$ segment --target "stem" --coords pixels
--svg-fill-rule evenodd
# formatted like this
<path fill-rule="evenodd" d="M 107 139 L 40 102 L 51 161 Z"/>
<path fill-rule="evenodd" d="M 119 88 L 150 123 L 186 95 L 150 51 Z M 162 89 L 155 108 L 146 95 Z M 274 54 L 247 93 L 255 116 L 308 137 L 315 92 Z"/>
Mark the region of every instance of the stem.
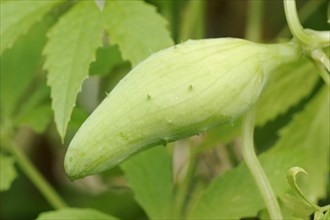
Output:
<path fill-rule="evenodd" d="M 327 11 L 327 15 L 328 19 L 327 18 L 327 23 L 330 24 L 330 4 L 328 1 Z"/>
<path fill-rule="evenodd" d="M 256 107 L 253 107 L 244 119 L 242 129 L 243 127 L 243 156 L 248 168 L 250 171 L 253 177 L 266 205 L 268 211 L 271 218 L 278 220 L 283 219 L 280 208 L 275 195 L 270 184 L 266 175 L 260 163 L 259 162 L 254 149 L 253 137 L 254 129 L 254 120 L 256 111 Z M 246 39 L 254 41 L 260 41 L 261 37 L 261 31 L 262 11 L 263 1 L 249 1 L 249 5 L 248 9 L 249 19 L 247 24 L 246 35 Z"/>
<path fill-rule="evenodd" d="M 248 19 L 246 29 L 245 38 L 249 40 L 257 42 L 261 40 L 262 20 L 262 12 L 263 1 L 256 0 L 258 1 L 249 1 L 248 4 Z"/>
<path fill-rule="evenodd" d="M 302 26 L 301 25 L 297 12 L 295 0 L 285 0 L 283 1 L 284 5 L 285 13 L 289 28 L 292 34 L 295 38 L 301 42 L 306 45 L 314 45 L 314 42 L 312 37 L 304 31 Z"/>
<path fill-rule="evenodd" d="M 180 42 L 191 38 L 200 39 L 204 37 L 205 33 L 205 13 L 206 1 L 200 0 L 190 0 L 187 4 L 184 13 L 182 14 L 181 21 L 180 25 L 181 29 L 178 35 L 178 38 Z M 192 179 L 194 175 L 197 162 L 197 148 L 190 147 L 190 153 L 188 161 L 188 166 L 186 174 L 183 180 L 179 183 L 174 206 L 175 214 L 174 213 L 175 218 L 182 219 L 185 217 L 187 209 L 186 206 L 187 195 L 191 187 Z"/>
<path fill-rule="evenodd" d="M 320 207 L 320 211 L 323 212 L 328 211 L 326 210 L 330 209 L 330 205 L 325 205 L 327 206 Z"/>
<path fill-rule="evenodd" d="M 321 5 L 325 3 L 325 1 L 321 1 L 322 0 L 318 1 L 309 1 L 304 4 L 301 9 L 299 9 L 300 20 L 303 24 Z M 278 38 L 289 35 L 290 34 L 289 29 L 286 25 L 277 35 L 275 38 L 277 39 Z"/>
<path fill-rule="evenodd" d="M 176 206 L 175 204 L 176 209 L 176 213 L 174 217 L 178 218 L 179 219 L 184 219 L 187 211 L 186 208 L 186 203 L 187 195 L 190 189 L 192 181 L 193 175 L 194 177 L 195 170 L 197 163 L 198 155 L 196 152 L 196 148 L 194 148 L 190 147 L 190 154 L 188 160 L 188 165 L 186 173 L 182 181 L 179 183 L 177 192 L 176 197 Z"/>
<path fill-rule="evenodd" d="M 329 88 L 330 82 L 329 76 L 326 71 L 330 72 L 330 63 L 329 59 L 320 48 L 323 47 L 329 46 L 329 31 L 320 31 L 308 30 L 304 31 L 299 20 L 296 7 L 295 0 L 284 0 L 284 6 L 286 18 L 289 26 L 290 30 L 295 38 L 302 43 L 304 48 L 305 52 L 309 53 L 309 56 L 313 59 L 316 66 L 320 70 L 320 75 Z"/>
<path fill-rule="evenodd" d="M 275 219 L 278 220 L 283 219 L 280 208 L 275 195 L 270 184 L 266 175 L 260 163 L 259 162 L 254 149 L 253 137 L 254 129 L 254 121 L 256 109 L 254 106 L 247 115 L 243 123 L 243 156 L 246 163 L 257 185 L 265 203 L 271 219 Z"/>
<path fill-rule="evenodd" d="M 330 87 L 330 77 L 328 73 L 325 68 L 321 63 L 314 60 L 313 61 L 314 65 L 318 68 L 319 72 L 319 74 L 327 86 Z"/>
<path fill-rule="evenodd" d="M 205 20 L 204 17 L 205 5 L 205 1 L 200 1 L 190 0 L 187 4 L 185 10 L 181 19 L 181 30 L 179 34 L 179 39 L 180 41 L 184 41 L 191 38 L 203 38 L 204 32 L 204 24 Z"/>
<path fill-rule="evenodd" d="M 324 52 L 320 49 L 316 49 L 311 52 L 311 55 L 312 61 L 319 71 L 319 74 L 324 81 L 327 86 L 330 87 L 330 74 L 329 76 L 330 70 L 330 61 L 329 59 Z"/>
<path fill-rule="evenodd" d="M 67 206 L 63 200 L 47 182 L 40 173 L 35 167 L 29 160 L 24 153 L 22 153 L 20 149 L 15 146 L 11 145 L 12 146 L 7 146 L 12 155 L 15 159 L 16 161 L 24 172 L 48 201 L 53 207 L 55 209 L 61 209 Z"/>
<path fill-rule="evenodd" d="M 330 72 L 330 61 L 328 57 L 326 55 L 321 49 L 318 49 L 311 52 L 311 57 L 315 60 L 319 62 L 325 67 L 328 72 Z"/>

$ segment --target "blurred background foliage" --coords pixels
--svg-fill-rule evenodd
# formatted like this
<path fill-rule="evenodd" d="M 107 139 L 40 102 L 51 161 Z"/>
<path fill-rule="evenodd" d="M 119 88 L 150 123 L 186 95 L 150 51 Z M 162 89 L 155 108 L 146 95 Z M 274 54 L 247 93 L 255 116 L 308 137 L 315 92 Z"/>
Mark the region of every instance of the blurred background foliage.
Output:
<path fill-rule="evenodd" d="M 33 73 L 33 77 L 22 73 L 18 84 L 8 84 L 9 80 L 1 74 L 1 86 L 14 95 L 25 91 L 24 96 L 17 101 L 24 104 L 18 106 L 21 113 L 18 119 L 20 126 L 15 136 L 15 142 L 28 157 L 47 180 L 70 205 L 77 207 L 91 207 L 118 217 L 122 219 L 147 219 L 146 214 L 135 200 L 132 192 L 128 186 L 122 170 L 118 167 L 98 176 L 89 177 L 71 183 L 64 174 L 63 161 L 64 155 L 69 142 L 82 123 L 106 95 L 128 72 L 131 68 L 130 63 L 123 60 L 117 46 L 105 47 L 97 49 L 96 60 L 89 67 L 90 77 L 84 82 L 82 90 L 78 97 L 77 105 L 74 109 L 63 145 L 57 132 L 50 106 L 49 89 L 46 85 L 46 76 L 42 66 L 43 60 L 34 57 L 42 50 L 46 42 L 46 36 L 38 33 L 45 33 L 50 25 L 54 24 L 60 15 L 72 7 L 75 1 L 70 1 L 48 14 L 26 34 L 21 36 L 11 49 L 6 52 L 6 56 L 1 56 L 1 72 L 14 65 L 22 66 L 21 72 Z M 176 44 L 189 39 L 224 37 L 233 37 L 244 38 L 248 16 L 247 12 L 248 0 L 221 0 L 181 1 L 147 0 L 147 2 L 156 6 L 158 11 L 169 21 L 168 28 Z M 172 150 L 175 155 L 173 160 L 174 182 L 182 182 L 186 172 L 193 172 L 195 176 L 192 180 L 199 184 L 192 186 L 198 196 L 198 189 L 208 184 L 214 178 L 237 166 L 241 160 L 239 132 L 240 119 L 232 124 L 226 125 L 195 137 L 169 144 L 168 148 Z M 53 209 L 21 170 L 19 166 L 15 166 L 18 174 L 9 191 L 0 191 L 0 219 L 34 219 L 42 212 Z M 256 147 L 258 152 L 264 152 L 278 140 L 277 131 L 286 125 L 292 118 L 295 113 L 303 109 L 323 84 L 318 78 L 312 78 L 309 88 L 302 98 L 283 113 L 264 123 L 260 123 L 255 132 Z M 287 27 L 283 7 L 283 2 L 279 0 L 269 0 L 264 3 L 262 26 L 262 42 L 275 42 L 284 38 L 291 38 L 290 33 Z M 325 16 L 327 12 L 326 1 L 317 0 L 311 1 L 299 0 L 297 4 L 304 27 L 309 28 L 324 30 L 329 28 Z M 186 161 L 189 148 L 198 148 L 195 158 L 196 162 L 194 169 L 189 168 Z M 18 111 L 18 109 L 5 109 L 1 108 L 1 119 L 3 124 L 7 113 Z M 328 196 L 319 203 L 325 204 L 330 202 L 329 191 Z M 1 105 L 5 106 L 10 100 L 3 99 Z M 311 14 L 305 9 L 315 7 Z M 30 83 L 31 78 L 34 82 Z"/>

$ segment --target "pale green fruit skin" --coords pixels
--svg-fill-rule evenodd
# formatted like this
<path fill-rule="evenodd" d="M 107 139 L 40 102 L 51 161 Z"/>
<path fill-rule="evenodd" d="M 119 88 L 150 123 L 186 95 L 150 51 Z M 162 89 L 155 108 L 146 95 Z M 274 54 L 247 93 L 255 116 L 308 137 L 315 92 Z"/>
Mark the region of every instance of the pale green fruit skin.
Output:
<path fill-rule="evenodd" d="M 101 172 L 117 165 L 131 155 L 149 147 L 169 142 L 200 133 L 208 129 L 233 120 L 248 110 L 257 100 L 269 75 L 275 68 L 284 63 L 293 61 L 299 58 L 301 54 L 295 45 L 289 43 L 285 44 L 261 45 L 238 39 L 225 38 L 221 39 L 190 40 L 182 44 L 157 52 L 135 67 L 111 92 L 83 124 L 71 142 L 65 158 L 65 169 L 70 179 L 75 179 Z"/>

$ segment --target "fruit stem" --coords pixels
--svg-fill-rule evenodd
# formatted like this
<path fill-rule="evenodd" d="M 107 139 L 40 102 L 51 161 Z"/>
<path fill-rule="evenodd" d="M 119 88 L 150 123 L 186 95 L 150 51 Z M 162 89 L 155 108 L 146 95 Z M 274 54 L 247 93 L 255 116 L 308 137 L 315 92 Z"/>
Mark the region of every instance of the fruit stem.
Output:
<path fill-rule="evenodd" d="M 298 14 L 300 15 L 300 21 L 303 23 L 317 10 L 326 3 L 324 2 L 326 1 L 319 0 L 321 1 L 309 1 L 304 4 L 299 10 Z M 276 35 L 275 39 L 283 38 L 288 36 L 290 33 L 289 29 L 286 24 L 285 27 Z"/>
<path fill-rule="evenodd" d="M 259 162 L 255 152 L 253 139 L 254 129 L 254 122 L 256 110 L 256 107 L 253 107 L 247 114 L 243 122 L 243 135 L 242 139 L 243 143 L 243 157 L 245 161 L 247 166 L 251 173 L 260 192 L 265 203 L 271 219 L 275 219 L 278 220 L 283 219 L 279 205 L 274 192 L 266 175 L 260 163 Z"/>
<path fill-rule="evenodd" d="M 296 4 L 295 0 L 285 0 L 283 1 L 284 5 L 285 13 L 289 28 L 292 34 L 295 38 L 301 42 L 306 45 L 313 45 L 313 40 L 310 35 L 305 32 L 302 27 L 297 13 Z"/>

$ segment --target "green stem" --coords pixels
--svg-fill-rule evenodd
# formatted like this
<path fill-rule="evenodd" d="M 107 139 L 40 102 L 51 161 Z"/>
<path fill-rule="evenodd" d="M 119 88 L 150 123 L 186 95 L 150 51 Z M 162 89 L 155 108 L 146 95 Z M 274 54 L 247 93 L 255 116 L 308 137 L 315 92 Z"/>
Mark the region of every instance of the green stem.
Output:
<path fill-rule="evenodd" d="M 245 34 L 246 35 L 245 38 L 252 41 L 258 42 L 261 40 L 262 20 L 262 14 L 263 10 L 262 9 L 263 5 L 263 1 L 257 1 L 259 0 L 255 1 L 249 1 L 248 4 L 248 19 Z"/>
<path fill-rule="evenodd" d="M 320 62 L 321 65 L 325 67 L 328 72 L 330 72 L 330 61 L 328 57 L 326 55 L 321 49 L 316 49 L 318 50 L 313 50 L 311 53 L 311 57 L 315 60 L 319 62 Z"/>
<path fill-rule="evenodd" d="M 204 17 L 205 5 L 205 1 L 194 0 L 190 0 L 187 4 L 184 12 L 182 15 L 181 22 L 181 26 L 180 24 L 181 29 L 179 35 L 179 41 L 183 41 L 187 40 L 191 38 L 203 38 L 204 34 L 204 24 L 205 20 Z"/>
<path fill-rule="evenodd" d="M 328 31 L 317 31 L 309 29 L 304 30 L 300 22 L 297 11 L 296 7 L 295 0 L 284 0 L 284 6 L 286 18 L 289 27 L 292 34 L 304 47 L 306 50 L 312 49 L 326 47 L 330 45 L 329 36 L 330 32 Z"/>
<path fill-rule="evenodd" d="M 326 210 L 330 209 L 330 205 L 325 205 L 327 206 L 320 207 L 320 211 L 323 212 L 328 211 Z"/>
<path fill-rule="evenodd" d="M 319 72 L 319 74 L 327 86 L 330 87 L 330 77 L 328 73 L 325 68 L 320 62 L 313 60 L 314 65 L 318 68 Z"/>
<path fill-rule="evenodd" d="M 243 122 L 243 156 L 246 163 L 253 177 L 266 205 L 268 211 L 271 218 L 278 220 L 283 219 L 280 208 L 275 195 L 270 184 L 266 175 L 260 163 L 259 162 L 254 149 L 253 137 L 254 129 L 254 122 L 256 107 L 254 107 L 248 113 Z M 249 1 L 248 11 L 249 17 L 246 30 L 246 39 L 257 42 L 261 40 L 262 11 L 263 1 Z"/>
<path fill-rule="evenodd" d="M 53 207 L 55 209 L 61 209 L 67 206 L 63 200 L 47 182 L 39 172 L 29 160 L 24 153 L 21 152 L 16 146 L 10 145 L 11 146 L 7 146 L 12 155 L 15 159 L 16 161 L 24 172 L 48 201 Z"/>
<path fill-rule="evenodd" d="M 299 9 L 300 20 L 303 24 L 321 5 L 325 3 L 325 1 L 321 1 L 309 1 L 304 4 L 301 9 Z M 281 37 L 288 36 L 290 33 L 290 31 L 288 27 L 286 25 L 278 34 L 275 38 L 277 38 L 276 39 Z"/>
<path fill-rule="evenodd" d="M 186 212 L 186 204 L 187 195 L 191 185 L 193 176 L 195 172 L 195 170 L 197 163 L 197 158 L 198 154 L 196 152 L 195 148 L 191 148 L 190 146 L 190 153 L 188 161 L 188 165 L 186 173 L 182 181 L 179 183 L 177 192 L 176 197 L 176 204 L 175 206 L 176 210 L 176 214 L 174 217 L 181 219 L 185 218 Z"/>
<path fill-rule="evenodd" d="M 187 4 L 184 13 L 182 14 L 180 26 L 181 28 L 178 36 L 179 42 L 184 41 L 191 38 L 200 39 L 204 37 L 205 33 L 205 12 L 206 2 L 202 0 L 190 0 Z M 175 203 L 174 206 L 175 213 L 174 217 L 179 219 L 183 219 L 187 211 L 186 206 L 187 195 L 191 185 L 197 162 L 197 158 L 198 154 L 196 150 L 198 148 L 190 148 L 190 152 L 187 171 L 182 182 L 178 183 Z"/>
<path fill-rule="evenodd" d="M 312 37 L 304 31 L 302 26 L 301 25 L 297 12 L 295 0 L 285 0 L 283 1 L 284 5 L 285 13 L 288 25 L 291 32 L 294 37 L 301 42 L 306 45 L 313 45 L 314 43 Z"/>
<path fill-rule="evenodd" d="M 330 74 L 329 76 L 330 70 L 330 61 L 329 59 L 324 52 L 320 49 L 316 49 L 311 52 L 311 57 L 314 64 L 317 68 L 319 70 L 319 74 L 324 81 L 327 86 L 330 87 Z"/>
<path fill-rule="evenodd" d="M 327 9 L 327 19 L 328 17 L 327 22 L 329 25 L 330 23 L 330 2 L 328 2 Z"/>
<path fill-rule="evenodd" d="M 280 208 L 275 195 L 266 175 L 260 163 L 259 162 L 254 149 L 253 137 L 254 129 L 254 121 L 256 109 L 255 106 L 247 115 L 243 123 L 243 156 L 246 163 L 257 185 L 265 203 L 271 219 L 275 219 L 278 220 L 283 219 Z"/>
<path fill-rule="evenodd" d="M 296 7 L 295 0 L 284 0 L 284 6 L 286 18 L 291 32 L 296 39 L 302 44 L 302 47 L 308 55 L 312 58 L 316 66 L 319 70 L 320 75 L 329 88 L 330 82 L 329 76 L 326 71 L 330 72 L 330 60 L 320 48 L 329 46 L 330 43 L 329 38 L 330 31 L 324 31 L 304 30 L 299 20 Z"/>

